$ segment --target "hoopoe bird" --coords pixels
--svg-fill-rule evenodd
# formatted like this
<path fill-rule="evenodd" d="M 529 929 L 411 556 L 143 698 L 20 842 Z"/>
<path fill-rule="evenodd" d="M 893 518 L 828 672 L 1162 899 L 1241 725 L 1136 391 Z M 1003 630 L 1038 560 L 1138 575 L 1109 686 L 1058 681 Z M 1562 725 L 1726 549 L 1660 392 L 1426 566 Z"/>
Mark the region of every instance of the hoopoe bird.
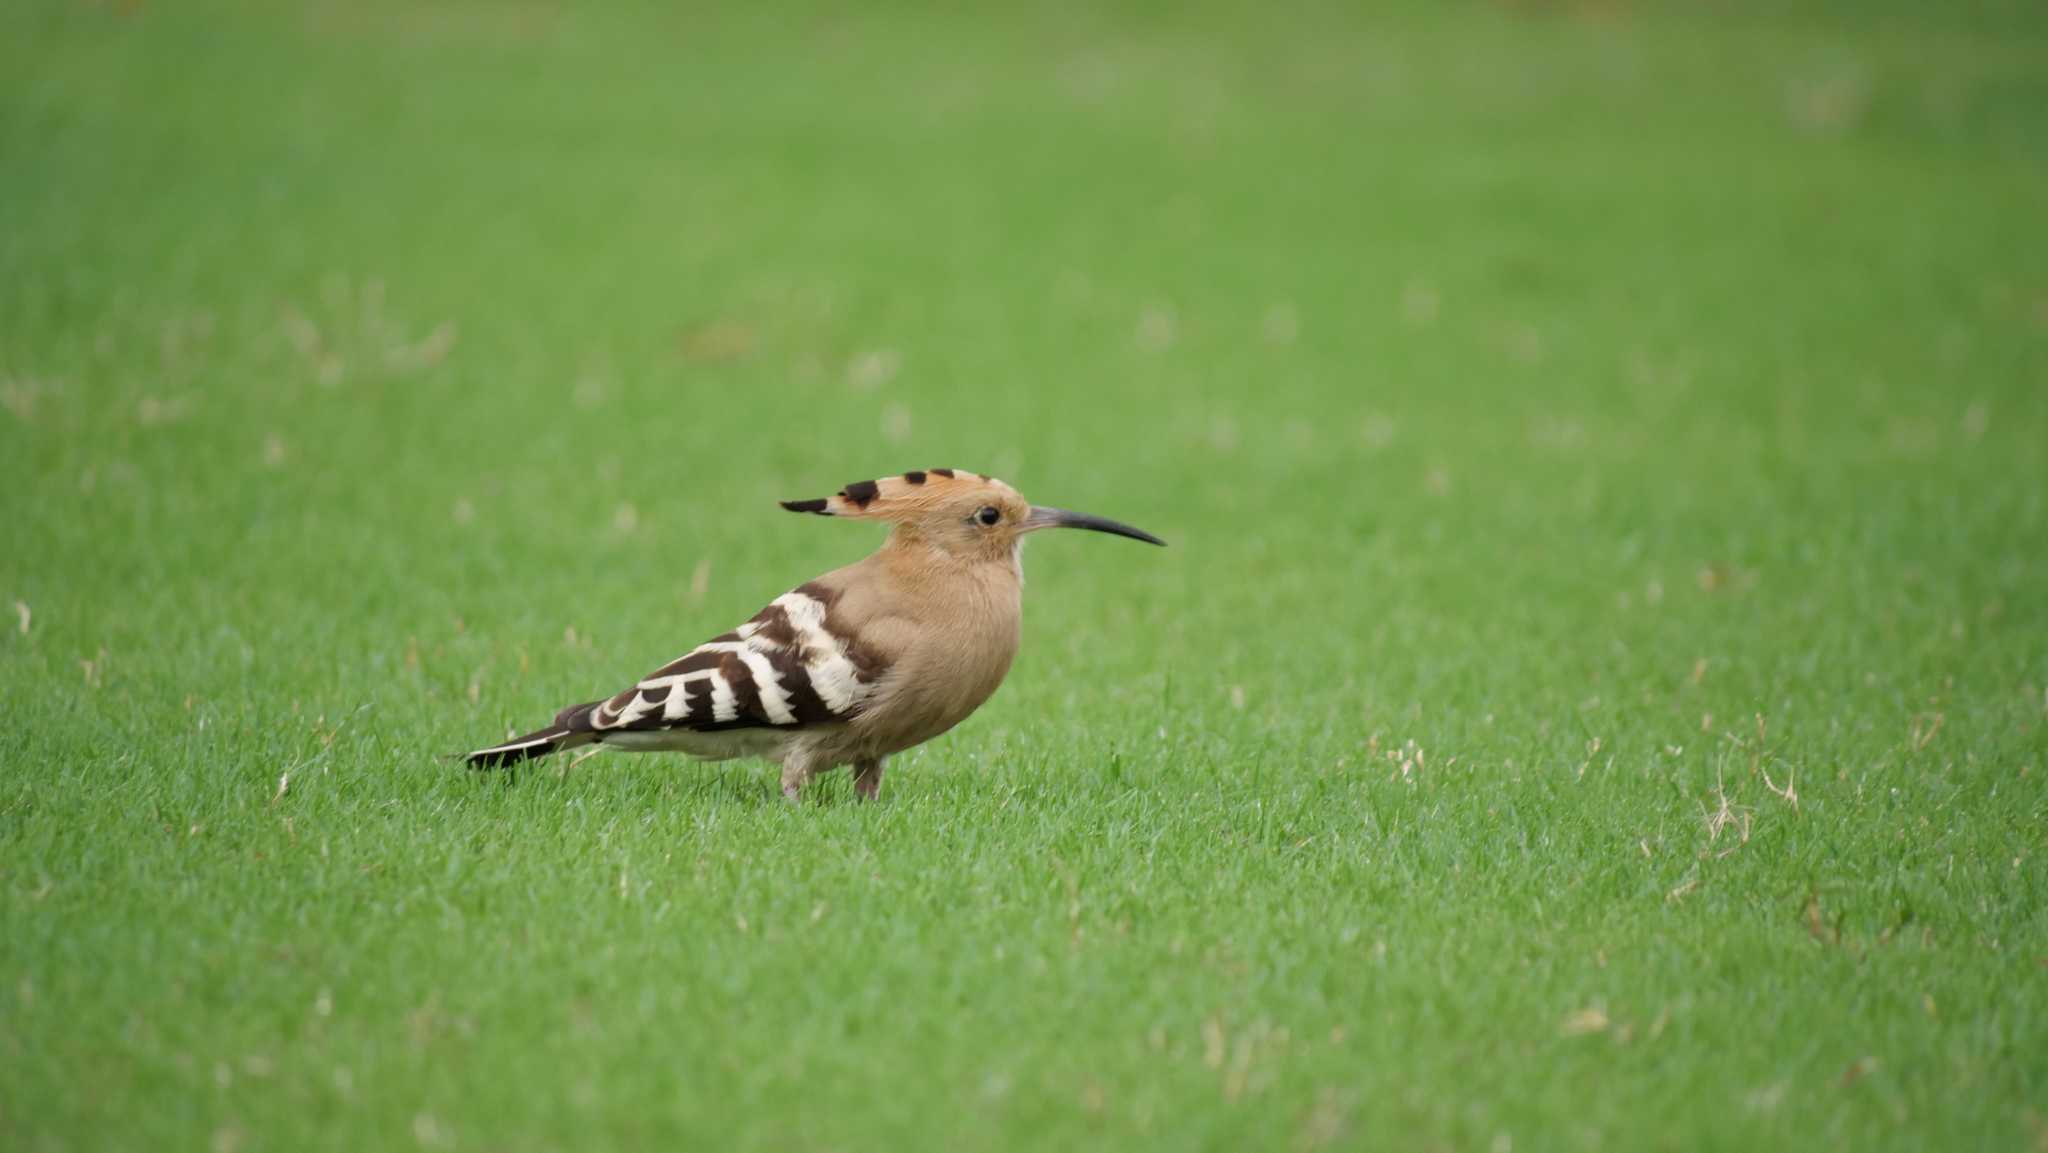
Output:
<path fill-rule="evenodd" d="M 959 470 L 932 469 L 850 484 L 829 498 L 781 502 L 791 512 L 888 522 L 893 528 L 879 551 L 786 592 L 743 625 L 702 644 L 612 697 L 563 709 L 549 726 L 466 756 L 472 767 L 500 767 L 586 745 L 633 751 L 680 751 L 707 762 L 752 756 L 779 762 L 783 795 L 793 803 L 810 777 L 851 764 L 861 799 L 876 796 L 886 758 L 941 735 L 973 713 L 1002 683 L 1021 641 L 1022 540 L 1039 529 L 1062 527 L 1106 532 L 1162 546 L 1166 542 L 1137 528 L 1101 517 L 1030 504 L 1005 482 Z"/>

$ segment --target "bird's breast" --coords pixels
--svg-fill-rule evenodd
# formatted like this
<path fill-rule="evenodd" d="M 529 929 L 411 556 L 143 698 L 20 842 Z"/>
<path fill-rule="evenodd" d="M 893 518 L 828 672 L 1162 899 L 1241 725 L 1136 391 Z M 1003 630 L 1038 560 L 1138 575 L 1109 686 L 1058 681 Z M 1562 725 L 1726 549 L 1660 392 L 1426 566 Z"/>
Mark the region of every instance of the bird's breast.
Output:
<path fill-rule="evenodd" d="M 861 719 L 868 736 L 879 753 L 899 751 L 938 736 L 967 718 L 997 690 L 1010 668 L 1021 638 L 1021 611 L 1016 597 L 998 595 L 976 599 L 967 611 L 939 614 L 926 621 L 885 677 L 875 706 Z"/>

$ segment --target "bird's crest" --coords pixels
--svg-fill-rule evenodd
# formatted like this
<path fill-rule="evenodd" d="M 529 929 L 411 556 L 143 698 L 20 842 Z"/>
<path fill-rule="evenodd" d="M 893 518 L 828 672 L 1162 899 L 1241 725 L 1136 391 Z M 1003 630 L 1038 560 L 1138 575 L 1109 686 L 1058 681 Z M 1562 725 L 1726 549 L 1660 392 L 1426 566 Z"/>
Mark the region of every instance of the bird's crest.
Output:
<path fill-rule="evenodd" d="M 994 498 L 1017 495 L 1005 482 L 963 470 L 935 468 L 849 484 L 830 497 L 780 502 L 788 511 L 828 516 L 893 521 L 913 520 L 941 506 L 952 506 L 978 493 Z"/>

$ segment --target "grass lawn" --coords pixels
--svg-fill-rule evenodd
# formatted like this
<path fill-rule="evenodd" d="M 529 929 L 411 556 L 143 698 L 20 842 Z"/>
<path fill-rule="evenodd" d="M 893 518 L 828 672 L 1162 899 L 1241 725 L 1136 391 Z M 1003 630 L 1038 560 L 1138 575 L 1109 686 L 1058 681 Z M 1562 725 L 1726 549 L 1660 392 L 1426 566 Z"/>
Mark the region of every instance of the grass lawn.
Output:
<path fill-rule="evenodd" d="M 900 5 L 684 11 L 649 5 L 17 2 L 0 49 L 0 1145 L 10 1150 L 1173 1149 L 2033 1149 L 2048 1141 L 2048 23 L 2037 5 L 1522 3 L 1268 9 L 1038 6 L 973 14 Z M 1005 689 L 959 730 L 893 762 L 880 804 L 857 805 L 844 773 L 787 807 L 768 765 L 619 756 L 478 776 L 444 759 L 621 686 L 881 536 L 775 508 L 860 478 L 942 464 L 996 473 L 1041 500 L 1131 520 L 1173 548 L 1059 533 L 1031 545 L 1025 647 Z"/>

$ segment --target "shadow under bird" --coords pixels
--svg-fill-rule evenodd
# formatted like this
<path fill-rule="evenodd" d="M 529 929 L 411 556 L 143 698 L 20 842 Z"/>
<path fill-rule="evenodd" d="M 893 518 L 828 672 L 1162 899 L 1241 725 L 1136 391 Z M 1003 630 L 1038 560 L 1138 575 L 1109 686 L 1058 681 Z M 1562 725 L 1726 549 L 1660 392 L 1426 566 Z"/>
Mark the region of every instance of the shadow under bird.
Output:
<path fill-rule="evenodd" d="M 1024 536 L 1049 527 L 1088 529 L 1162 545 L 1162 540 L 1134 527 L 1096 516 L 1029 504 L 1004 482 L 960 470 L 932 469 L 848 485 L 832 497 L 782 503 L 790 511 L 888 522 L 894 527 L 878 552 L 785 593 L 743 625 L 698 646 L 611 698 L 563 709 L 548 727 L 466 756 L 472 767 L 499 767 L 589 744 L 631 751 L 680 751 L 708 761 L 753 756 L 780 762 L 782 792 L 793 802 L 809 778 L 843 765 L 853 765 L 857 794 L 875 797 L 886 757 L 933 739 L 972 714 L 1001 685 L 1020 643 L 1022 578 L 1020 556 Z"/>

